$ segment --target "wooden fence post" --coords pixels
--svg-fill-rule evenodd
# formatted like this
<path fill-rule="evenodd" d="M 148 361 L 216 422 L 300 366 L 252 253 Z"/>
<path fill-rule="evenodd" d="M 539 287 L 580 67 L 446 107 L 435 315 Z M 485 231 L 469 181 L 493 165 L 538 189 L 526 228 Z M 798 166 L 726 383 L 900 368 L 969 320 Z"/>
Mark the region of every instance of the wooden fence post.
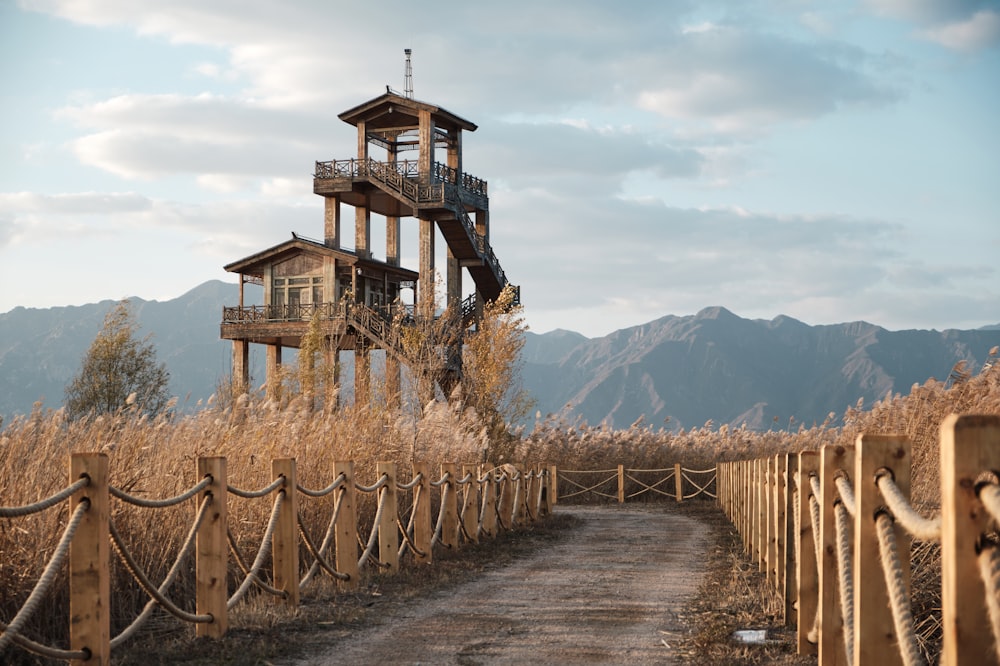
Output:
<path fill-rule="evenodd" d="M 776 518 L 774 464 L 774 457 L 770 456 L 762 460 L 764 471 L 765 536 L 764 545 L 764 559 L 766 570 L 765 578 L 767 585 L 774 585 L 776 578 Z"/>
<path fill-rule="evenodd" d="M 463 495 L 462 512 L 462 521 L 465 531 L 465 538 L 472 543 L 478 543 L 479 515 L 479 493 L 478 466 L 474 464 L 462 464 L 462 476 L 471 478 L 465 486 L 465 491 Z"/>
<path fill-rule="evenodd" d="M 340 508 L 335 525 L 336 543 L 336 567 L 338 572 L 347 574 L 348 579 L 338 583 L 341 588 L 347 590 L 357 589 L 360 584 L 358 565 L 358 553 L 354 466 L 354 462 L 346 461 L 339 461 L 334 464 L 334 479 L 344 474 L 345 480 L 339 491 L 341 493 Z"/>
<path fill-rule="evenodd" d="M 997 593 L 984 588 L 977 561 L 979 543 L 991 520 L 977 495 L 977 477 L 986 470 L 995 473 L 1000 469 L 1000 416 L 950 415 L 942 423 L 940 433 L 942 512 L 942 607 L 943 637 L 941 663 L 945 665 L 995 663 L 997 659 L 993 644 L 993 637 L 985 602 L 985 595 Z"/>
<path fill-rule="evenodd" d="M 443 512 L 443 524 L 441 538 L 442 545 L 450 549 L 458 549 L 458 526 L 457 503 L 458 484 L 456 483 L 457 475 L 457 465 L 453 463 L 441 463 L 441 475 L 443 479 L 447 475 L 449 476 L 441 486 L 441 501 L 444 505 Z"/>
<path fill-rule="evenodd" d="M 512 519 L 514 514 L 515 500 L 515 483 L 512 478 L 510 470 L 512 466 L 501 468 L 501 480 L 497 482 L 498 486 L 497 492 L 499 496 L 499 521 L 502 528 L 509 529 L 513 529 Z"/>
<path fill-rule="evenodd" d="M 819 666 L 846 666 L 847 658 L 844 638 L 845 626 L 840 604 L 837 564 L 837 542 L 835 526 L 835 510 L 834 503 L 837 496 L 835 481 L 838 471 L 853 469 L 854 446 L 826 445 L 821 449 L 820 482 L 822 496 L 820 500 L 820 543 L 823 555 L 819 575 Z"/>
<path fill-rule="evenodd" d="M 680 463 L 675 463 L 674 467 L 675 489 L 675 493 L 676 501 L 679 503 L 683 501 L 683 470 Z"/>
<path fill-rule="evenodd" d="M 537 505 L 536 500 L 537 480 L 534 468 L 525 464 L 525 514 L 527 522 L 532 522 L 537 519 Z"/>
<path fill-rule="evenodd" d="M 768 519 L 766 463 L 766 459 L 758 458 L 756 461 L 756 502 L 757 514 L 755 539 L 756 547 L 756 556 L 759 572 L 765 572 L 767 563 L 767 529 Z"/>
<path fill-rule="evenodd" d="M 899 648 L 882 567 L 875 518 L 876 512 L 886 505 L 876 484 L 876 472 L 883 468 L 891 470 L 894 481 L 904 497 L 909 498 L 911 462 L 909 440 L 904 436 L 862 434 L 857 437 L 853 480 L 856 508 L 854 521 L 853 576 L 855 625 L 854 664 L 877 664 L 887 666 L 903 663 Z M 894 529 L 898 553 L 904 576 L 908 581 L 910 565 L 910 537 L 900 524 L 896 524 Z"/>
<path fill-rule="evenodd" d="M 490 463 L 486 463 L 481 466 L 479 471 L 480 477 L 485 479 L 482 491 L 484 493 L 482 514 L 481 519 L 484 533 L 491 537 L 497 536 L 497 496 L 494 466 Z"/>
<path fill-rule="evenodd" d="M 196 623 L 196 636 L 201 637 L 222 638 L 228 629 L 227 586 L 228 554 L 227 531 L 228 517 L 227 466 L 225 457 L 200 457 L 197 462 L 198 480 L 210 477 L 212 482 L 199 494 L 195 512 L 199 510 L 201 502 L 208 501 L 207 513 L 199 527 L 196 538 L 196 614 L 210 614 L 213 618 L 212 623 Z"/>
<path fill-rule="evenodd" d="M 619 503 L 625 503 L 625 482 L 624 465 L 619 464 L 617 467 L 617 481 L 618 485 L 617 490 L 617 498 Z"/>
<path fill-rule="evenodd" d="M 543 495 L 542 504 L 545 515 L 551 515 L 555 501 L 555 466 L 548 465 L 541 468 L 543 471 Z"/>
<path fill-rule="evenodd" d="M 784 562 L 781 587 L 779 591 L 784 601 L 784 616 L 785 626 L 793 626 L 796 621 L 796 608 L 798 600 L 798 591 L 796 583 L 797 562 L 796 541 L 797 534 L 794 516 L 797 506 L 794 488 L 795 479 L 798 472 L 799 455 L 793 454 L 784 454 L 784 461 L 785 472 L 784 481 L 785 492 L 783 504 L 785 508 L 784 552 Z"/>
<path fill-rule="evenodd" d="M 272 539 L 272 564 L 274 587 L 286 593 L 285 603 L 293 607 L 299 606 L 299 548 L 297 522 L 298 510 L 296 463 L 294 458 L 285 458 L 272 460 L 272 477 L 276 479 L 282 475 L 285 479 L 284 487 L 277 492 L 284 493 L 284 500 L 278 514 L 277 524 Z"/>
<path fill-rule="evenodd" d="M 109 494 L 108 486 L 109 464 L 107 455 L 102 453 L 76 453 L 71 455 L 70 468 L 70 485 L 85 476 L 90 478 L 89 484 L 72 495 L 69 508 L 71 516 L 82 502 L 89 502 L 89 506 L 82 518 L 70 545 L 69 556 L 70 607 L 70 636 L 71 650 L 87 650 L 91 654 L 88 660 L 73 660 L 74 664 L 91 666 L 98 665 L 103 666 L 110 663 L 110 609 Z"/>
<path fill-rule="evenodd" d="M 772 475 L 772 496 L 773 528 L 771 532 L 771 541 L 773 545 L 773 552 L 772 562 L 769 568 L 769 573 L 774 589 L 779 595 L 783 594 L 784 573 L 786 516 L 785 509 L 785 489 L 784 466 L 785 456 L 776 454 L 771 461 Z"/>
<path fill-rule="evenodd" d="M 550 473 L 549 480 L 549 494 L 551 506 L 556 506 L 558 503 L 558 473 L 556 465 L 552 465 L 548 468 Z"/>
<path fill-rule="evenodd" d="M 797 574 L 796 578 L 797 596 L 797 655 L 815 654 L 818 646 L 809 640 L 809 635 L 813 630 L 818 608 L 818 581 L 817 558 L 815 546 L 819 525 L 813 525 L 809 499 L 812 495 L 810 477 L 819 473 L 819 453 L 815 451 L 804 451 L 799 453 L 797 474 L 800 523 L 795 541 Z"/>
<path fill-rule="evenodd" d="M 385 503 L 378 527 L 379 559 L 383 564 L 387 565 L 384 570 L 387 574 L 396 574 L 399 569 L 398 555 L 399 547 L 399 533 L 397 525 L 398 510 L 397 479 L 397 473 L 396 464 L 392 462 L 378 462 L 376 466 L 376 474 L 379 479 L 384 475 L 388 476 L 387 484 L 376 492 L 384 493 Z"/>
<path fill-rule="evenodd" d="M 423 555 L 414 551 L 414 558 L 417 563 L 430 564 L 433 559 L 432 544 L 434 527 L 431 518 L 431 478 L 428 465 L 423 462 L 413 462 L 413 477 L 420 475 L 421 479 L 414 489 L 415 495 L 413 510 L 415 512 L 413 541 L 415 546 Z"/>

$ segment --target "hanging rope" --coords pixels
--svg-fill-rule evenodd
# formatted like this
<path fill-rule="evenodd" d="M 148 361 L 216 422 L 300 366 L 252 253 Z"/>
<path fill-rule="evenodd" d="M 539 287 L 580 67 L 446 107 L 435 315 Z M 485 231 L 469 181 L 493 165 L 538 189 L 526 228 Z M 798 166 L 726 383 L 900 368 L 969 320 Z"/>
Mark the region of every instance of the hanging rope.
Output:
<path fill-rule="evenodd" d="M 31 617 L 36 610 L 42 599 L 46 596 L 53 581 L 68 553 L 73 536 L 84 514 L 89 510 L 90 500 L 85 499 L 77 505 L 53 554 L 36 584 L 22 607 L 8 625 L 4 632 L 0 637 L 0 652 L 1 654 L 13 639 L 14 635 L 20 633 L 23 626 Z"/>
<path fill-rule="evenodd" d="M 358 569 L 362 568 L 368 561 L 371 557 L 379 533 L 381 516 L 386 502 L 387 493 L 379 493 L 378 503 L 372 529 L 365 549 L 358 562 Z M 387 475 L 384 475 L 380 481 L 389 479 Z"/>
<path fill-rule="evenodd" d="M 209 474 L 199 483 L 181 494 L 174 497 L 156 500 L 138 497 L 125 492 L 113 486 L 108 487 L 110 495 L 120 500 L 132 505 L 144 508 L 165 508 L 177 505 L 190 499 L 209 486 L 213 480 Z"/>
<path fill-rule="evenodd" d="M 925 518 L 916 512 L 895 483 L 891 470 L 885 469 L 876 472 L 876 484 L 894 517 L 906 530 L 916 538 L 923 541 L 940 542 L 941 536 L 941 520 L 940 516 L 930 519 Z"/>
<path fill-rule="evenodd" d="M 350 580 L 350 575 L 339 572 L 325 559 L 325 553 L 322 548 L 317 549 L 314 543 L 306 530 L 300 515 L 297 517 L 298 529 L 307 550 L 314 559 L 313 565 L 312 565 L 308 574 L 300 581 L 299 588 L 301 592 L 312 578 L 312 572 L 320 567 L 336 579 L 344 581 Z"/>
<path fill-rule="evenodd" d="M 839 591 L 841 610 L 844 626 L 843 631 L 847 663 L 853 663 L 854 641 L 854 618 L 852 556 L 850 541 L 850 515 L 843 501 L 839 501 L 834 504 L 835 522 L 835 529 L 837 545 L 837 565 L 839 580 Z"/>
<path fill-rule="evenodd" d="M 76 492 L 89 485 L 91 479 L 87 476 L 84 476 L 66 488 L 47 498 L 43 499 L 31 504 L 19 507 L 0 507 L 0 518 L 9 518 L 25 516 L 40 512 L 52 507 L 62 502 L 70 497 Z"/>
<path fill-rule="evenodd" d="M 284 491 L 277 493 L 273 506 L 272 513 L 254 563 L 250 568 L 240 586 L 227 602 L 227 609 L 231 610 L 243 597 L 253 582 L 263 585 L 263 581 L 259 577 L 259 572 L 263 564 L 270 546 L 280 509 L 285 498 Z M 287 598 L 287 592 L 270 588 L 282 597 Z"/>
<path fill-rule="evenodd" d="M 324 497 L 343 485 L 346 481 L 346 476 L 342 471 L 333 482 L 325 488 L 318 490 L 312 490 L 305 487 L 300 484 L 296 484 L 297 491 L 305 495 L 315 498 Z"/>
<path fill-rule="evenodd" d="M 319 548 L 313 556 L 314 561 L 307 573 L 300 582 L 300 591 L 306 587 L 321 567 L 326 568 L 323 564 L 325 560 L 327 551 L 334 540 L 335 529 L 337 520 L 341 509 L 343 499 L 347 490 L 342 488 L 340 493 L 337 494 L 333 511 L 325 534 L 322 542 Z M 299 528 L 302 533 L 304 538 L 308 538 L 300 518 L 299 523 Z M 347 576 L 344 580 L 350 579 L 347 574 L 338 574 L 334 576 L 341 575 Z M 332 574 L 332 570 L 326 569 Z"/>
<path fill-rule="evenodd" d="M 248 499 L 263 498 L 284 485 L 285 481 L 285 476 L 280 476 L 271 483 L 271 484 L 257 491 L 250 491 L 241 489 L 227 484 L 227 492 L 242 498 Z"/>
<path fill-rule="evenodd" d="M 903 663 L 907 666 L 914 666 L 923 662 L 920 652 L 911 609 L 911 599 L 906 586 L 904 573 L 900 559 L 896 542 L 893 518 L 884 511 L 880 511 L 875 518 L 881 565 L 888 593 L 895 631 Z"/>
<path fill-rule="evenodd" d="M 853 488 L 848 478 L 842 474 L 838 474 L 834 479 L 836 488 L 845 508 L 851 517 L 855 517 L 855 500 Z"/>
<path fill-rule="evenodd" d="M 984 584 L 987 610 L 989 615 L 994 642 L 994 647 L 998 661 L 1000 661 L 1000 549 L 995 544 L 987 543 L 977 557 L 980 574 Z"/>

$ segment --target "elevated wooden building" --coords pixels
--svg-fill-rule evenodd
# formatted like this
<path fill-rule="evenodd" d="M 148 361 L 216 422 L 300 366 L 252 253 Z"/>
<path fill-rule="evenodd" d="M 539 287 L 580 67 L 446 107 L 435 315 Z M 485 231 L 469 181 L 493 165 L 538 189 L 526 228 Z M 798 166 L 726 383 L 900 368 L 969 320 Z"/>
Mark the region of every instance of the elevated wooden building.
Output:
<path fill-rule="evenodd" d="M 385 94 L 339 114 L 341 120 L 357 127 L 357 157 L 315 163 L 313 192 L 325 198 L 323 241 L 292 234 L 292 239 L 225 266 L 226 270 L 240 275 L 240 304 L 224 309 L 220 336 L 233 342 L 233 383 L 238 392 L 246 391 L 249 381 L 249 344 L 265 344 L 268 392 L 274 395 L 282 347 L 298 348 L 314 316 L 319 316 L 330 354 L 346 350 L 355 353 L 355 400 L 367 399 L 370 382 L 369 351 L 382 348 L 386 353 L 386 389 L 390 399 L 400 391 L 400 364 L 409 362 L 392 329 L 393 319 L 413 322 L 415 317 L 435 317 L 435 242 L 439 232 L 447 245 L 446 292 L 448 308 L 463 308 L 462 326 L 474 325 L 484 303 L 496 299 L 508 282 L 489 243 L 489 206 L 487 182 L 464 172 L 462 162 L 462 134 L 476 129 L 476 125 L 440 107 L 387 90 Z M 400 224 L 403 218 L 415 218 L 419 226 L 419 265 L 415 271 L 401 266 Z M 385 261 L 374 259 L 371 246 L 372 213 L 385 217 Z M 342 246 L 341 203 L 354 208 L 354 250 Z M 244 284 L 263 285 L 263 305 L 244 306 Z M 406 288 L 414 289 L 414 312 L 399 318 L 400 292 Z M 476 291 L 463 300 L 463 270 L 471 276 Z M 444 162 L 437 161 L 438 150 L 444 155 Z M 456 355 L 460 372 L 460 349 Z"/>

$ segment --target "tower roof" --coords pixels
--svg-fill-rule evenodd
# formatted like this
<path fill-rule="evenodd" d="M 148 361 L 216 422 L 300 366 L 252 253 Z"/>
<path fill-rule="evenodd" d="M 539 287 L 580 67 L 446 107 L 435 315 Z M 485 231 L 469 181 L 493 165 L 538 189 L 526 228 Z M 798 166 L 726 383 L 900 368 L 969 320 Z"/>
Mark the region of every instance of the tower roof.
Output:
<path fill-rule="evenodd" d="M 477 125 L 438 106 L 407 98 L 392 92 L 388 92 L 382 95 L 341 113 L 338 117 L 345 122 L 356 126 L 363 121 L 369 129 L 384 129 L 414 127 L 419 125 L 419 111 L 429 111 L 434 119 L 435 126 L 450 130 L 457 129 L 476 131 Z"/>

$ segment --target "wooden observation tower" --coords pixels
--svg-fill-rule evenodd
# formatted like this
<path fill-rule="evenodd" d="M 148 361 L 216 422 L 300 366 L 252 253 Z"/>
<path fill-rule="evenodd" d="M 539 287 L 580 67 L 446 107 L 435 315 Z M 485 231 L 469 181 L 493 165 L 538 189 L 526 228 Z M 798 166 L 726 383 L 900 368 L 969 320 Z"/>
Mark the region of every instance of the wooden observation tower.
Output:
<path fill-rule="evenodd" d="M 495 300 L 509 283 L 489 243 L 489 208 L 487 182 L 464 172 L 462 161 L 462 133 L 476 130 L 476 125 L 438 106 L 413 99 L 408 51 L 405 94 L 391 91 L 339 114 L 339 118 L 357 128 L 357 157 L 316 163 L 312 190 L 325 201 L 323 241 L 313 240 L 292 232 L 292 239 L 224 266 L 226 270 L 240 275 L 240 305 L 224 308 L 220 336 L 233 342 L 233 384 L 237 394 L 247 391 L 249 380 L 249 344 L 265 344 L 268 394 L 275 396 L 282 347 L 298 348 L 314 317 L 319 317 L 329 355 L 349 350 L 355 354 L 355 401 L 370 399 L 370 350 L 386 350 L 386 392 L 389 400 L 400 393 L 400 365 L 409 363 L 398 336 L 398 321 L 404 325 L 435 316 L 435 244 L 439 235 L 447 245 L 446 289 L 447 305 L 452 312 L 461 307 L 461 327 L 473 326 L 482 313 L 483 303 Z M 401 266 L 400 226 L 405 218 L 414 218 L 419 226 L 419 265 L 416 270 Z M 374 258 L 371 245 L 372 215 L 385 219 L 385 261 Z M 354 249 L 342 246 L 342 204 L 354 208 Z M 246 282 L 263 286 L 263 305 L 245 306 L 243 295 Z M 453 382 L 460 372 L 460 349 L 448 351 L 453 360 L 449 379 L 435 378 L 443 384 Z M 402 313 L 401 289 L 414 289 L 413 309 Z M 463 272 L 470 275 L 476 291 L 463 299 Z"/>

